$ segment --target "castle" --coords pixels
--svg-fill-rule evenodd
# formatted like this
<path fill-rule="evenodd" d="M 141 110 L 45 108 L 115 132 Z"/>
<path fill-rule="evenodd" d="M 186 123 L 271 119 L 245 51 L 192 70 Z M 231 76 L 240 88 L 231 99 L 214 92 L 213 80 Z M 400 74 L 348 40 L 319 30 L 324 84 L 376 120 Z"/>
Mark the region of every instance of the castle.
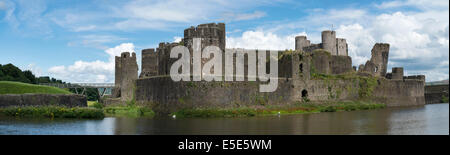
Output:
<path fill-rule="evenodd" d="M 322 43 L 316 44 L 311 43 L 306 36 L 295 36 L 295 49 L 279 51 L 278 62 L 278 87 L 276 91 L 271 93 L 262 93 L 258 91 L 260 81 L 248 81 L 248 72 L 254 70 L 248 66 L 249 60 L 244 60 L 244 73 L 233 71 L 235 77 L 244 76 L 246 81 L 185 81 L 175 82 L 169 77 L 170 67 L 177 59 L 170 59 L 170 52 L 172 48 L 180 45 L 188 47 L 192 57 L 194 47 L 204 48 L 211 45 L 218 46 L 222 51 L 226 50 L 225 23 L 210 23 L 184 29 L 184 37 L 179 43 L 160 43 L 157 49 L 142 49 L 142 69 L 139 76 L 138 72 L 135 53 L 124 52 L 120 57 L 116 57 L 115 88 L 112 97 L 119 98 L 123 101 L 135 100 L 138 104 L 150 104 L 156 112 L 166 113 L 185 108 L 203 108 L 214 107 L 227 108 L 243 106 L 288 105 L 296 102 L 311 101 L 321 101 L 369 100 L 384 103 L 390 106 L 425 105 L 424 93 L 425 75 L 409 76 L 403 76 L 403 68 L 399 67 L 392 68 L 392 72 L 387 73 L 387 67 L 390 45 L 383 43 L 378 43 L 373 46 L 371 53 L 371 59 L 357 67 L 352 65 L 352 59 L 348 55 L 348 46 L 346 40 L 342 38 L 336 38 L 336 31 L 322 31 Z M 194 38 L 201 38 L 201 46 L 193 46 Z M 240 49 L 241 54 L 248 54 L 246 49 Z M 258 49 L 257 52 L 265 52 L 269 50 Z M 236 65 L 236 53 L 232 64 Z M 209 60 L 201 59 L 202 65 Z"/>

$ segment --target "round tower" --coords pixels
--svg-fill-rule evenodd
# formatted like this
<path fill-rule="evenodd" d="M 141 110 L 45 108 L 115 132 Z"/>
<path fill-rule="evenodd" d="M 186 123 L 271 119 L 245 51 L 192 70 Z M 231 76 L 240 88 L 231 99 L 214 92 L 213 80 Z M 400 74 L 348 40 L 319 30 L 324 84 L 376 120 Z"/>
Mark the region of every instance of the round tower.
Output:
<path fill-rule="evenodd" d="M 296 36 L 295 39 L 295 50 L 303 50 L 303 48 L 309 46 L 309 41 L 308 41 L 306 36 Z"/>
<path fill-rule="evenodd" d="M 334 31 L 327 30 L 322 32 L 322 43 L 323 49 L 331 53 L 331 55 L 337 55 L 336 46 L 336 32 Z"/>

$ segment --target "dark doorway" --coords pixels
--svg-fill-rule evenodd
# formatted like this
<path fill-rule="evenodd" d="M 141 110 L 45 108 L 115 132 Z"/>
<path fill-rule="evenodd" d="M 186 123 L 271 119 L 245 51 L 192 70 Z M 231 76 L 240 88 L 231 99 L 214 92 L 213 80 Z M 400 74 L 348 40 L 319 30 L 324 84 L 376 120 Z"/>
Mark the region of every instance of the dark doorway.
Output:
<path fill-rule="evenodd" d="M 302 92 L 302 98 L 304 98 L 308 97 L 308 93 L 307 90 L 302 90 L 301 94 Z"/>

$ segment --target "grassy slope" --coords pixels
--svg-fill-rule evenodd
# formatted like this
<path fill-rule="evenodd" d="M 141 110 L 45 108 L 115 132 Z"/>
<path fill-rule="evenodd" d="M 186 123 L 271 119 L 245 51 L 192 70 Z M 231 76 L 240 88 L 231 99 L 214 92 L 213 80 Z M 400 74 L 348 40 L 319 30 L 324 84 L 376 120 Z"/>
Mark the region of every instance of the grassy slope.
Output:
<path fill-rule="evenodd" d="M 54 87 L 37 85 L 24 83 L 18 82 L 4 81 L 0 81 L 0 94 L 23 94 L 28 93 L 47 94 L 70 94 L 72 93 L 66 90 Z"/>

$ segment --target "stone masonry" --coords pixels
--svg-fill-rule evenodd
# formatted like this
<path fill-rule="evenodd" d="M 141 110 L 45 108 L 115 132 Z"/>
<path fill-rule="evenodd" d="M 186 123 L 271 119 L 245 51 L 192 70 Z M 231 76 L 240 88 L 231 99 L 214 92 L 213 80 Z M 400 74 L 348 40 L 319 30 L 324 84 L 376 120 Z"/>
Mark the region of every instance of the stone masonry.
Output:
<path fill-rule="evenodd" d="M 136 54 L 134 53 L 130 54 L 130 52 L 123 52 L 120 57 L 116 57 L 115 60 L 116 68 L 115 75 L 116 75 L 115 79 L 116 83 L 115 84 L 115 88 L 113 93 L 113 97 L 119 97 L 124 101 L 128 101 L 132 99 L 134 94 L 135 82 L 138 78 L 138 68 L 136 60 Z"/>
<path fill-rule="evenodd" d="M 160 43 L 157 49 L 148 49 L 142 50 L 142 73 L 137 79 L 137 68 L 135 54 L 123 53 L 121 57 L 116 57 L 116 88 L 121 91 L 113 93 L 124 100 L 129 100 L 135 97 L 137 103 L 143 104 L 152 103 L 156 112 L 166 113 L 185 108 L 201 108 L 216 107 L 229 108 L 238 105 L 252 106 L 265 105 L 288 105 L 306 98 L 312 101 L 347 100 L 357 100 L 363 98 L 385 103 L 389 106 L 423 105 L 425 101 L 424 96 L 424 75 L 403 77 L 403 69 L 394 68 L 392 73 L 387 73 L 387 66 L 389 51 L 389 44 L 378 43 L 373 46 L 371 59 L 364 64 L 360 65 L 357 71 L 352 65 L 352 60 L 348 53 L 348 44 L 344 38 L 336 38 L 336 31 L 322 31 L 322 43 L 314 44 L 309 41 L 306 36 L 295 36 L 295 50 L 279 51 L 278 64 L 279 68 L 278 83 L 278 89 L 272 93 L 259 93 L 259 81 L 248 81 L 247 77 L 249 70 L 253 71 L 257 69 L 249 68 L 249 61 L 244 57 L 244 69 L 245 81 L 239 82 L 235 81 L 231 82 L 221 81 L 216 82 L 194 81 L 189 81 L 174 82 L 169 76 L 171 66 L 177 59 L 170 59 L 170 50 L 174 47 L 183 45 L 189 48 L 192 57 L 193 47 L 193 40 L 198 37 L 201 41 L 201 49 L 211 45 L 218 46 L 221 50 L 226 50 L 225 23 L 203 24 L 185 29 L 183 41 L 176 43 Z M 365 88 L 367 83 L 363 78 L 344 78 L 331 81 L 315 77 L 320 74 L 325 75 L 348 75 L 376 79 L 371 84 L 371 89 Z M 233 56 L 233 67 L 236 63 L 236 55 L 242 55 L 251 50 L 241 49 Z M 369 99 L 365 97 L 360 91 L 366 91 L 371 90 Z M 239 76 L 235 69 L 232 75 Z M 257 49 L 258 52 L 263 52 L 268 50 Z M 209 59 L 202 59 L 202 65 Z"/>

